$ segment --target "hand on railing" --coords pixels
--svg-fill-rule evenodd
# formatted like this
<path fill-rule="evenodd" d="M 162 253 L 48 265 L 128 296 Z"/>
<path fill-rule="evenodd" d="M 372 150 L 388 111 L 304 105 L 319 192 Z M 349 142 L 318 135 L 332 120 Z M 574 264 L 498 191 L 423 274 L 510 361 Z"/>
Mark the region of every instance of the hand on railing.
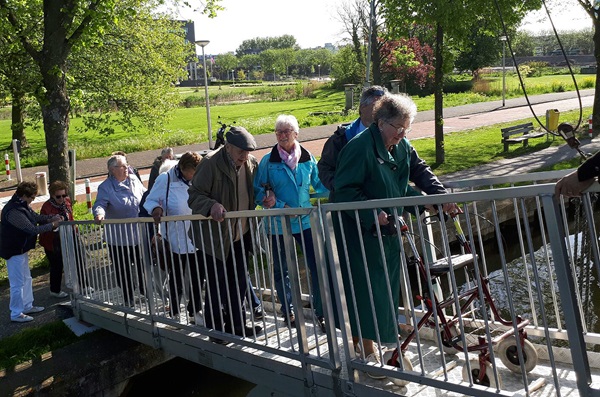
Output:
<path fill-rule="evenodd" d="M 562 195 L 566 197 L 580 197 L 583 191 L 584 191 L 588 188 L 595 182 L 595 178 L 591 178 L 580 182 L 578 175 L 578 171 L 576 170 L 560 179 L 556 184 L 555 189 L 555 195 Z"/>

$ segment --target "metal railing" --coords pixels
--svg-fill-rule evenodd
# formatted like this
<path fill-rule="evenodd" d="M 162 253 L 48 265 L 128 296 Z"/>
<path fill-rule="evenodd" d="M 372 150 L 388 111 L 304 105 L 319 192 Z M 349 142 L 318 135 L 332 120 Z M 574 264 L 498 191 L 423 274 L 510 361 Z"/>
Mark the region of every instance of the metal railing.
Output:
<path fill-rule="evenodd" d="M 163 271 L 152 258 L 151 232 L 157 231 L 150 218 L 92 222 L 74 222 L 60 227 L 67 282 L 72 287 L 74 305 L 78 317 L 110 330 L 248 380 L 295 396 L 322 391 L 337 395 L 385 395 L 398 392 L 414 396 L 429 387 L 467 395 L 529 395 L 540 388 L 545 395 L 598 395 L 598 326 L 592 302 L 598 294 L 597 276 L 598 250 L 593 194 L 586 193 L 581 203 L 554 198 L 552 184 L 480 190 L 471 191 L 432 196 L 322 205 L 312 209 L 278 209 L 229 213 L 222 224 L 199 216 L 163 218 L 170 233 L 170 266 L 181 266 Z M 277 295 L 274 276 L 274 255 L 286 255 L 296 324 L 287 323 L 278 313 L 287 299 Z M 464 210 L 458 224 L 466 239 L 463 244 L 455 222 L 422 223 L 422 216 L 407 215 L 404 208 L 418 215 L 423 204 L 439 206 L 445 202 L 458 202 Z M 246 327 L 239 336 L 222 324 L 221 314 L 211 316 L 208 327 L 205 307 L 209 299 L 221 299 L 220 307 L 246 302 L 240 315 Z M 292 225 L 300 215 L 309 215 L 317 265 L 316 285 L 310 282 L 310 271 L 305 261 L 306 237 L 292 236 Z M 235 257 L 223 284 L 204 282 L 222 263 L 214 257 L 239 247 L 248 254 Z M 200 249 L 184 264 L 177 258 L 178 242 L 189 238 Z M 105 244 L 123 237 L 138 235 L 137 251 L 112 249 Z M 260 319 L 253 316 L 251 290 L 232 287 L 251 283 L 267 314 Z M 393 214 L 391 230 L 371 226 L 380 207 Z M 324 331 L 315 317 L 314 288 L 319 288 L 325 320 Z M 282 225 L 278 239 L 269 225 L 277 218 Z M 367 360 L 370 340 L 375 341 L 373 350 L 379 362 Z M 398 328 L 398 323 L 420 328 L 419 332 Z M 248 237 L 231 244 L 244 231 L 248 227 Z M 179 305 L 180 316 L 174 315 L 173 305 Z M 389 333 L 403 335 L 391 341 Z M 190 301 L 193 317 L 186 313 Z M 403 214 L 407 227 L 398 219 Z"/>

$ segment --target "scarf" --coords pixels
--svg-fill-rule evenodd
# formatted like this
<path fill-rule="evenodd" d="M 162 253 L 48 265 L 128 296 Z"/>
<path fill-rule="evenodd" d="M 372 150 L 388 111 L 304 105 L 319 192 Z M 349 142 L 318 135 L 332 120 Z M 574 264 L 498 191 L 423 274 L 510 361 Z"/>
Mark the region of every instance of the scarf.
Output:
<path fill-rule="evenodd" d="M 175 176 L 181 180 L 184 184 L 189 185 L 191 181 L 188 181 L 183 175 L 180 169 L 179 165 L 177 165 L 174 170 Z"/>
<path fill-rule="evenodd" d="M 278 151 L 283 163 L 284 163 L 293 171 L 294 171 L 299 161 L 301 154 L 300 144 L 296 141 L 294 141 L 294 146 L 290 154 L 282 148 L 278 143 L 277 147 Z"/>
<path fill-rule="evenodd" d="M 58 214 L 62 216 L 65 221 L 69 221 L 71 218 L 70 213 L 71 215 L 71 210 L 66 204 L 66 199 L 63 199 L 63 203 L 59 204 L 55 201 L 54 197 L 50 197 L 49 201 L 52 206 L 52 207 L 56 209 Z"/>

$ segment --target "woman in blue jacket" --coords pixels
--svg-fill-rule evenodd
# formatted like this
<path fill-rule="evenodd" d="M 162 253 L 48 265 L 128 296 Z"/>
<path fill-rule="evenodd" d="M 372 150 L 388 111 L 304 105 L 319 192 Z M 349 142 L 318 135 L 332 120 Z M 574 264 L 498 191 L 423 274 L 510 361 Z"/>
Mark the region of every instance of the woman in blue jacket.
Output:
<path fill-rule="evenodd" d="M 297 142 L 299 127 L 296 117 L 289 115 L 281 115 L 276 119 L 275 130 L 277 143 L 272 149 L 270 153 L 264 156 L 259 165 L 254 182 L 254 187 L 256 203 L 264 208 L 311 207 L 310 187 L 312 186 L 316 196 L 326 197 L 329 192 L 319 180 L 316 158 Z M 272 217 L 270 225 L 272 238 L 274 265 L 274 279 L 276 291 L 281 304 L 282 314 L 290 326 L 294 326 L 295 320 L 293 309 L 290 283 L 288 272 L 280 217 Z M 316 263 L 310 225 L 309 216 L 305 215 L 291 220 L 292 233 L 294 238 L 304 251 L 304 256 L 309 269 L 310 275 L 313 304 L 321 329 L 325 332 L 325 324 L 322 310 Z"/>

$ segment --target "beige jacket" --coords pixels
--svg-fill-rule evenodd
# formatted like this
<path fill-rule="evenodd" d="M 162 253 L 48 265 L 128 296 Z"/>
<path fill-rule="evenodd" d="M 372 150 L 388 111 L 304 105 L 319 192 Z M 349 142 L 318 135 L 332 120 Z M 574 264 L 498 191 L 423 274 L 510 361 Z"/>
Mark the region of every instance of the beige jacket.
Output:
<path fill-rule="evenodd" d="M 228 212 L 254 209 L 254 200 L 253 181 L 258 162 L 254 156 L 250 155 L 244 166 L 246 172 L 247 188 L 247 194 L 250 199 L 248 208 L 237 208 L 238 197 L 237 188 L 237 175 L 228 158 L 226 151 L 223 147 L 206 155 L 198 165 L 190 186 L 188 204 L 194 214 L 199 214 L 209 217 L 211 208 L 217 202 L 223 205 Z M 230 248 L 230 240 L 227 225 L 227 220 L 220 222 L 210 221 L 193 222 L 193 236 L 196 248 L 222 261 L 228 260 Z M 236 223 L 232 223 L 232 227 L 237 227 Z"/>

